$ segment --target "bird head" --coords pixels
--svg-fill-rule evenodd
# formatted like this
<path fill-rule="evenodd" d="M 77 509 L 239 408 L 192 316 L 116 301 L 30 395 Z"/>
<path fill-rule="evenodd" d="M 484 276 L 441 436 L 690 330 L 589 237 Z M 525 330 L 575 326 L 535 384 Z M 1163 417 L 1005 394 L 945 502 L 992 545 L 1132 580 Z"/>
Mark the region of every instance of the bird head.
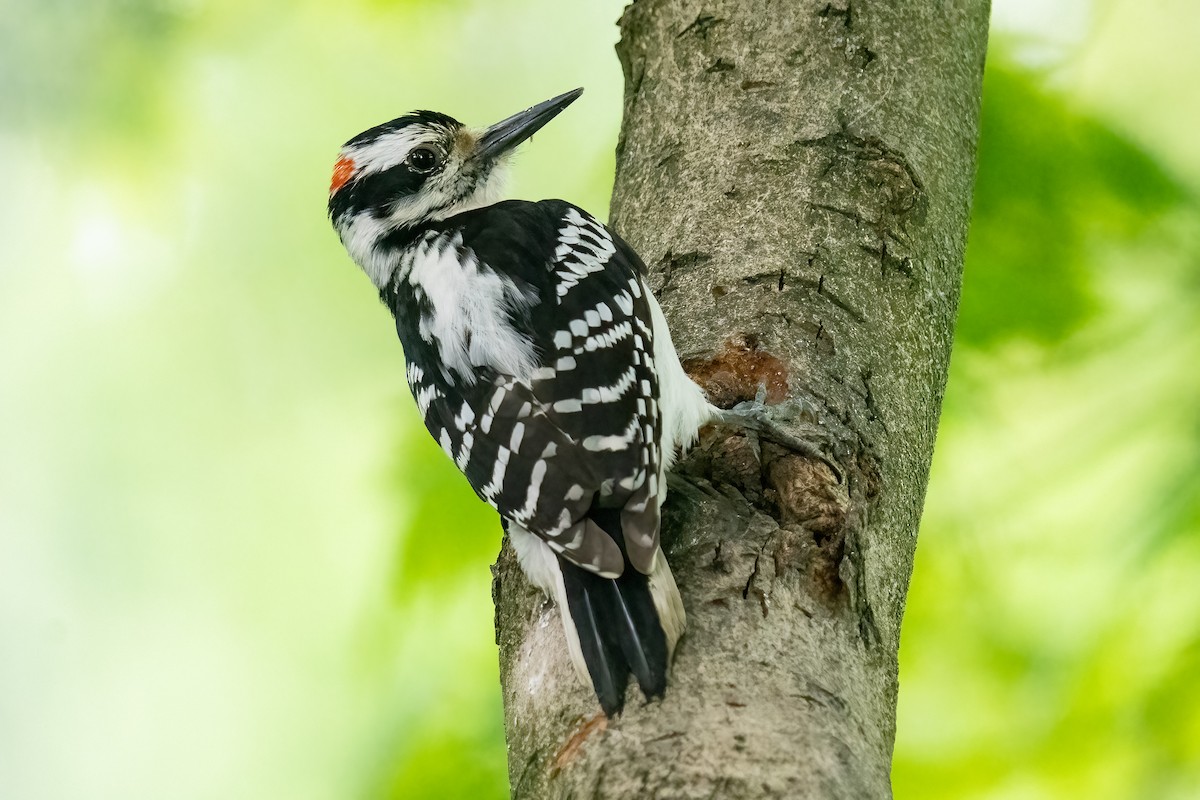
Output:
<path fill-rule="evenodd" d="M 533 135 L 583 93 L 580 88 L 541 103 L 482 130 L 473 130 L 447 115 L 418 110 L 367 130 L 350 139 L 341 149 L 332 174 L 328 207 L 331 221 L 351 255 L 378 283 L 384 266 L 367 263 L 385 256 L 377 251 L 391 235 L 419 229 L 423 225 L 496 202 L 503 189 L 506 162 L 515 147 Z"/>

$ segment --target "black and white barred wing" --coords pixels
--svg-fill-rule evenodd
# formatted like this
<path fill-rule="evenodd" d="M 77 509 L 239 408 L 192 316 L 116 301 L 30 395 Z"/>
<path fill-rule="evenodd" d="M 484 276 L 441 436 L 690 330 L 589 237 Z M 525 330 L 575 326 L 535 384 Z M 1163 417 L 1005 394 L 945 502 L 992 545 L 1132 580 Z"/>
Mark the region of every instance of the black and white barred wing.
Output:
<path fill-rule="evenodd" d="M 588 460 L 577 458 L 578 443 L 557 425 L 548 408 L 533 394 L 529 386 L 509 375 L 496 375 L 491 382 L 481 382 L 449 399 L 436 380 L 415 363 L 408 368 L 409 383 L 430 433 L 465 476 L 478 496 L 505 517 L 540 536 L 555 550 L 585 569 L 610 577 L 621 574 L 624 561 L 618 545 L 586 518 L 593 498 L 584 491 L 571 488 L 598 485 L 603 481 Z"/>
<path fill-rule="evenodd" d="M 661 433 L 658 404 L 659 387 L 654 369 L 651 317 L 642 276 L 644 267 L 631 248 L 584 211 L 565 203 L 551 201 L 539 204 L 555 214 L 557 224 L 552 271 L 553 300 L 545 304 L 553 309 L 551 329 L 541 341 L 546 363 L 531 388 L 550 407 L 557 425 L 578 444 L 573 457 L 589 463 L 604 479 L 599 486 L 589 487 L 599 508 L 620 508 L 620 534 L 631 564 L 640 572 L 649 573 L 658 549 L 659 511 L 657 499 Z"/>

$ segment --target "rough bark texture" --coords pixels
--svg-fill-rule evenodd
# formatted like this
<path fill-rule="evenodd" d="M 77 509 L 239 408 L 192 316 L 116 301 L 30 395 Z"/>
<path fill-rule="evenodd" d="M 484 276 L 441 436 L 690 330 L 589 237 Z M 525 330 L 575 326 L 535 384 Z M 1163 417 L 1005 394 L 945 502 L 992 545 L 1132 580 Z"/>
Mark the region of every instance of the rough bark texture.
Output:
<path fill-rule="evenodd" d="M 988 12 L 985 0 L 706 0 L 637 0 L 621 19 L 626 95 L 612 212 L 613 225 L 642 254 L 689 371 L 722 407 L 752 399 L 763 385 L 775 421 L 825 454 L 826 460 L 743 433 L 712 429 L 673 476 L 662 535 L 690 617 L 665 701 L 645 705 L 631 690 L 629 708 L 616 720 L 596 718 L 596 701 L 568 665 L 556 611 L 525 583 L 507 546 L 496 567 L 497 624 L 514 798 L 889 798 L 897 682 L 898 637 L 952 340 L 972 182 Z"/>

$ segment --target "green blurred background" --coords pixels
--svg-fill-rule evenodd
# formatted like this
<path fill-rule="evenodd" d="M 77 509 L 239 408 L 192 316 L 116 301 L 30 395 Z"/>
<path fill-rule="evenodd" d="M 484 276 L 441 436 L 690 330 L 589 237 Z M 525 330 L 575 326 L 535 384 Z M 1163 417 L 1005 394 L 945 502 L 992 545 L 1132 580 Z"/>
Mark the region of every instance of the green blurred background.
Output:
<path fill-rule="evenodd" d="M 489 591 L 498 527 L 424 433 L 404 385 L 401 355 L 388 315 L 341 249 L 323 216 L 330 164 L 343 139 L 408 109 L 427 106 L 481 125 L 578 84 L 589 93 L 526 148 L 514 176 L 517 197 L 565 196 L 603 215 L 608 201 L 623 87 L 613 47 L 622 1 L 237 2 L 230 0 L 24 0 L 0 13 L 0 512 L 0 796 L 8 800 L 147 799 L 506 798 L 502 720 Z M 1200 241 L 1199 49 L 1200 9 L 1192 0 L 995 0 L 977 191 L 960 327 L 904 631 L 895 784 L 898 798 L 1200 798 Z"/>

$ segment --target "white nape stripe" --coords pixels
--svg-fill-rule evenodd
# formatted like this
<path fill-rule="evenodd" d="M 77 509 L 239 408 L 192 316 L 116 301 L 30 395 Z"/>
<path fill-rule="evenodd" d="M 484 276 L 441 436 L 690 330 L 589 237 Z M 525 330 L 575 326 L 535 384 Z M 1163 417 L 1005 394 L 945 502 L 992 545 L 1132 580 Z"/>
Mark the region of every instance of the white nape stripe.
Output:
<path fill-rule="evenodd" d="M 364 144 L 352 146 L 344 150 L 343 155 L 353 159 L 356 175 L 364 175 L 385 170 L 403 163 L 413 148 L 422 143 L 434 143 L 440 136 L 440 132 L 423 125 L 412 125 L 384 134 Z"/>

